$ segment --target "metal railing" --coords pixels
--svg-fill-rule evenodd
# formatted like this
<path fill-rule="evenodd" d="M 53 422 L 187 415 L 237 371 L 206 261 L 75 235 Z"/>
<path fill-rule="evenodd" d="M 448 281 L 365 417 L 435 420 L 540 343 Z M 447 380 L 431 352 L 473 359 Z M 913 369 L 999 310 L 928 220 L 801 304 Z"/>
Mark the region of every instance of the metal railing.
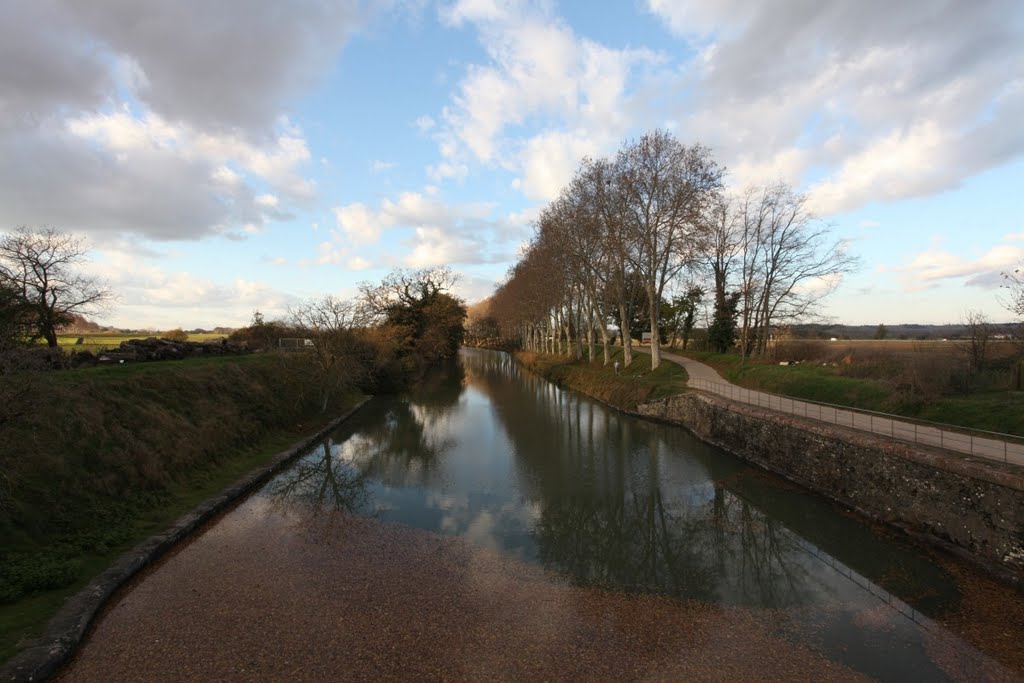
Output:
<path fill-rule="evenodd" d="M 971 429 L 888 414 L 794 398 L 752 390 L 727 383 L 691 377 L 687 383 L 690 387 L 722 396 L 738 402 L 765 408 L 915 443 L 1024 466 L 1024 438 L 1013 435 Z"/>

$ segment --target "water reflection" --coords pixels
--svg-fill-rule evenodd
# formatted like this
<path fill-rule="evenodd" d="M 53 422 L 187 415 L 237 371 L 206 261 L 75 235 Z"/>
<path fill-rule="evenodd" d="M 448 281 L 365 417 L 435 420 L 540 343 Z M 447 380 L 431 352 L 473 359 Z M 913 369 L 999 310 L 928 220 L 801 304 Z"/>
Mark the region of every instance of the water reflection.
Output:
<path fill-rule="evenodd" d="M 281 508 L 297 504 L 307 506 L 315 512 L 325 509 L 358 512 L 365 507 L 368 495 L 367 490 L 368 476 L 336 457 L 336 449 L 331 439 L 325 439 L 283 473 L 271 481 L 266 490 L 272 502 Z"/>
<path fill-rule="evenodd" d="M 787 610 L 779 623 L 840 657 L 852 632 L 863 641 L 865 616 L 883 610 L 882 638 L 859 668 L 874 675 L 899 675 L 910 662 L 918 673 L 929 671 L 923 649 L 920 625 L 931 628 L 931 619 L 957 607 L 960 595 L 944 570 L 908 546 L 890 540 L 820 500 L 692 438 L 681 429 L 632 419 L 525 372 L 503 353 L 466 350 L 460 364 L 399 399 L 375 399 L 352 420 L 265 489 L 274 499 L 295 501 L 314 509 L 342 509 L 471 539 L 475 543 L 542 564 L 582 584 L 661 593 L 723 604 Z M 807 608 L 828 611 L 827 628 L 808 628 Z"/>

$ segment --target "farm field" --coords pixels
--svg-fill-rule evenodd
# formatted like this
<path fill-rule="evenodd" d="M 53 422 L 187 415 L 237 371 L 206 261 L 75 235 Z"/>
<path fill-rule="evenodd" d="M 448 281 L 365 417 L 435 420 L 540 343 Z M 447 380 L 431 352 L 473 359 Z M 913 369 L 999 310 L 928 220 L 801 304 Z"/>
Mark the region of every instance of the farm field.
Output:
<path fill-rule="evenodd" d="M 146 333 L 129 334 L 103 333 L 58 335 L 59 346 L 67 351 L 76 350 L 88 350 L 95 353 L 119 347 L 122 342 L 133 339 L 143 339 L 154 336 L 160 336 L 161 332 L 144 332 Z M 219 333 L 188 334 L 188 340 L 199 342 L 223 338 L 228 335 Z M 82 339 L 82 344 L 78 343 L 78 339 Z"/>

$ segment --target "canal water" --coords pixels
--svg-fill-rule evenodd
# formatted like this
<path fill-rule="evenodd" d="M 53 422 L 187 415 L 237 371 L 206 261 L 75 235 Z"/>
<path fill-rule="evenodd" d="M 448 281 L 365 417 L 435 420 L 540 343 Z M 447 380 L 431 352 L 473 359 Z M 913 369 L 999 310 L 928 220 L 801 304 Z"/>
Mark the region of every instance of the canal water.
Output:
<path fill-rule="evenodd" d="M 477 545 L 546 568 L 570 583 L 631 592 L 650 592 L 722 606 L 773 610 L 779 633 L 867 675 L 884 680 L 944 680 L 947 674 L 936 663 L 936 650 L 989 667 L 993 660 L 944 626 L 943 618 L 957 613 L 964 598 L 955 578 L 930 554 L 797 487 L 695 439 L 683 429 L 636 419 L 530 374 L 501 352 L 468 349 L 461 351 L 458 365 L 399 398 L 375 398 L 348 422 L 266 485 L 258 495 L 279 504 L 326 512 L 340 510 L 464 538 Z"/>

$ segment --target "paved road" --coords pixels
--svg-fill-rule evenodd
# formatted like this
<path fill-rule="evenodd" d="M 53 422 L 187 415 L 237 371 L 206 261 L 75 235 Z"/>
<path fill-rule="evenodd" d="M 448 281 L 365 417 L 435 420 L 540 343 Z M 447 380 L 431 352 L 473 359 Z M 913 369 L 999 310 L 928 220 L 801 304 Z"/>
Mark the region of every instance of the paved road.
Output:
<path fill-rule="evenodd" d="M 800 400 L 774 394 L 746 389 L 728 382 L 712 368 L 704 363 L 662 350 L 662 358 L 683 366 L 689 375 L 689 386 L 725 397 L 737 402 L 769 408 L 778 411 L 894 438 L 993 460 L 1024 466 L 1024 443 L 1003 440 L 943 429 L 910 421 L 903 421 L 880 415 Z M 640 348 L 639 352 L 650 353 L 649 349 Z"/>

